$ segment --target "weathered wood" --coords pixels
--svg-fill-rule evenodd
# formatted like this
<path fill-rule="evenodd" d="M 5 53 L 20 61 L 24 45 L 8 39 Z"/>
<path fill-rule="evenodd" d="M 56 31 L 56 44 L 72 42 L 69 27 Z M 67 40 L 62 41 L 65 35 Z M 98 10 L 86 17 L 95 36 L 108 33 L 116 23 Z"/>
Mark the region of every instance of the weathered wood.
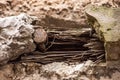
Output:
<path fill-rule="evenodd" d="M 104 50 L 88 51 L 90 50 L 86 51 L 49 51 L 44 53 L 36 51 L 37 52 L 33 52 L 28 55 L 24 56 L 21 57 L 21 61 L 24 62 L 28 61 L 31 62 L 35 62 L 46 63 L 56 61 L 64 61 L 68 62 L 79 61 L 79 62 L 85 60 L 91 60 L 96 61 L 98 59 L 102 60 L 104 56 Z"/>
<path fill-rule="evenodd" d="M 88 36 L 90 36 L 90 34 L 92 31 L 92 29 L 90 28 L 81 28 L 83 29 L 75 28 L 71 28 L 67 29 L 61 28 L 60 30 L 57 26 L 56 28 L 48 28 L 47 32 L 49 33 L 58 34 L 60 36 L 85 36 L 83 37 Z"/>
<path fill-rule="evenodd" d="M 60 61 L 71 62 L 75 62 L 75 61 L 79 62 L 87 60 L 91 60 L 95 61 L 98 60 L 102 60 L 104 57 L 104 51 L 103 42 L 100 41 L 97 37 L 92 35 L 93 32 L 91 28 L 87 27 L 84 27 L 73 22 L 60 20 L 56 19 L 50 18 L 50 20 L 46 20 L 45 23 L 46 23 L 45 25 L 50 27 L 47 27 L 48 39 L 45 45 L 44 44 L 44 49 L 39 49 L 41 48 L 40 46 L 42 45 L 38 44 L 37 43 L 37 47 L 36 51 L 30 53 L 26 55 L 22 55 L 20 59 L 21 62 L 37 62 L 46 64 L 47 63 L 55 62 Z M 50 22 L 53 21 L 55 22 Z M 48 24 L 50 25 L 47 25 Z"/>
<path fill-rule="evenodd" d="M 90 32 L 92 31 L 87 32 L 83 30 L 83 31 L 80 31 L 79 36 L 77 34 L 79 33 L 77 33 L 74 35 L 66 33 L 61 33 L 61 34 L 59 33 L 63 31 L 57 31 L 57 28 L 54 32 L 48 31 L 48 41 L 46 47 L 46 48 L 49 47 L 44 53 L 39 51 L 39 49 L 36 49 L 38 50 L 30 53 L 31 54 L 21 56 L 21 62 L 37 62 L 45 64 L 48 63 L 55 62 L 59 62 L 57 61 L 62 62 L 62 61 L 69 62 L 75 62 L 75 61 L 79 62 L 87 60 L 92 60 L 96 62 L 99 62 L 100 60 L 104 60 L 104 55 L 105 57 L 104 52 L 105 54 L 104 49 L 104 47 L 103 42 L 102 42 L 97 38 L 89 35 L 91 35 Z M 83 35 L 82 36 L 82 32 L 87 34 Z M 72 32 L 67 31 L 70 33 Z"/>

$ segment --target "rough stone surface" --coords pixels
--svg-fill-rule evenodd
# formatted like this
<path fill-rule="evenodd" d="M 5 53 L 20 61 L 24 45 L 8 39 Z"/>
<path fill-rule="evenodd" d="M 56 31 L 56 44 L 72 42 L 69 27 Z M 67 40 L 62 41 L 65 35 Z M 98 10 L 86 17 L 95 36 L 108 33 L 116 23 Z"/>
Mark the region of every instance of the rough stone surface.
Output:
<path fill-rule="evenodd" d="M 82 25 L 87 26 L 87 25 L 84 13 L 84 8 L 87 4 L 91 4 L 100 5 L 108 4 L 108 6 L 116 7 L 120 6 L 120 0 L 0 0 L 0 16 L 2 17 L 7 16 L 16 15 L 22 12 L 24 12 L 31 15 L 35 15 L 38 17 L 43 18 L 41 21 L 40 25 L 49 27 L 53 26 L 53 25 L 55 22 L 58 27 L 59 25 L 65 27 L 73 26 L 80 27 Z M 0 78 L 3 80 L 63 80 L 61 79 L 66 80 L 119 80 L 119 76 L 120 74 L 118 69 L 112 71 L 113 67 L 112 69 L 107 69 L 106 66 L 102 68 L 101 67 L 97 68 L 94 72 L 95 67 L 90 68 L 89 66 L 89 64 L 87 70 L 86 68 L 84 73 L 84 70 L 82 74 L 81 69 L 82 68 L 83 68 L 84 63 L 81 63 L 82 67 L 78 64 L 72 65 L 61 62 L 63 63 L 53 63 L 45 65 L 43 65 L 36 63 L 20 63 L 8 64 L 0 67 Z M 69 71 L 74 74 L 73 76 L 69 74 Z M 92 76 L 92 72 L 97 77 Z M 76 66 L 81 67 L 80 69 L 78 68 L 76 68 Z M 68 70 L 64 70 L 64 66 L 66 69 Z M 74 71 L 70 71 L 72 70 L 73 67 Z M 46 17 L 46 18 L 43 17 L 47 16 Z M 51 25 L 49 24 L 50 22 L 51 24 Z M 88 69 L 89 67 L 90 69 L 90 70 Z M 78 26 L 79 24 L 80 26 Z M 80 75 L 79 73 L 80 71 Z M 77 76 L 78 74 L 78 78 Z M 63 74 L 64 73 L 66 74 Z"/>
<path fill-rule="evenodd" d="M 9 64 L 2 66 L 1 66 L 0 70 L 0 74 L 1 80 L 119 80 L 120 76 L 120 69 L 118 68 L 108 67 L 107 68 L 105 64 L 100 64 L 96 66 L 92 61 L 85 61 L 87 62 L 79 63 L 72 63 L 70 64 L 62 62 L 55 62 L 44 65 L 42 65 L 38 63 L 23 63 Z"/>
<path fill-rule="evenodd" d="M 83 63 L 66 64 L 68 63 L 60 62 L 56 62 L 44 65 L 43 65 L 36 63 L 18 63 L 14 65 L 12 64 L 4 65 L 2 68 L 1 66 L 0 75 L 1 73 L 0 77 L 5 80 L 71 80 L 69 79 L 76 80 L 90 80 L 90 76 L 92 78 L 91 76 L 92 72 L 93 72 L 91 67 L 93 66 L 93 62 L 91 61 L 87 61 Z M 84 74 L 85 73 L 87 74 Z"/>
<path fill-rule="evenodd" d="M 32 34 L 34 33 L 34 29 L 32 25 L 31 26 L 32 21 L 36 18 L 33 18 L 29 16 L 28 16 L 25 14 L 21 14 L 17 16 L 16 16 L 1 18 L 0 19 L 0 64 L 2 64 L 8 62 L 10 60 L 12 60 L 16 58 L 20 55 L 24 53 L 27 53 L 35 50 L 35 45 L 32 38 L 33 38 Z"/>
<path fill-rule="evenodd" d="M 120 48 L 120 8 L 109 8 L 101 6 L 102 7 L 94 6 L 88 6 L 86 9 L 86 11 L 90 25 L 92 25 L 96 31 L 97 35 L 98 33 L 99 38 L 105 42 L 104 46 L 105 46 L 106 53 L 106 57 L 107 61 L 116 60 L 114 61 L 119 60 L 120 60 L 119 57 L 120 59 L 120 50 L 119 52 Z"/>
<path fill-rule="evenodd" d="M 48 15 L 54 17 L 58 19 L 68 20 L 78 22 L 79 24 L 86 25 L 86 22 L 84 12 L 84 7 L 89 4 L 98 5 L 103 5 L 107 4 L 109 6 L 116 7 L 120 6 L 119 3 L 120 5 L 120 0 L 78 0 L 80 1 L 76 0 L 61 0 L 63 1 L 59 0 L 16 0 L 18 1 L 14 0 L 0 0 L 0 15 L 1 17 L 6 16 L 16 15 L 21 13 L 22 12 L 32 15 L 36 15 L 37 17 L 41 17 L 39 18 L 46 16 L 44 15 Z"/>

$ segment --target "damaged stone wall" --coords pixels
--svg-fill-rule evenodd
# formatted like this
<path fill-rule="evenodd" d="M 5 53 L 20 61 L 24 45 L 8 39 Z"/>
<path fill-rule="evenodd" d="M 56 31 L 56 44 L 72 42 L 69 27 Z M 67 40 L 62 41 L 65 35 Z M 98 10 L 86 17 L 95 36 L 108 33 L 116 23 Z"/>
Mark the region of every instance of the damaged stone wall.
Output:
<path fill-rule="evenodd" d="M 70 27 L 75 26 L 78 28 L 89 27 L 89 26 L 86 21 L 84 10 L 84 7 L 89 4 L 98 5 L 106 5 L 109 7 L 119 7 L 120 1 L 118 0 L 73 0 L 0 0 L 0 16 L 3 17 L 9 16 L 16 15 L 20 14 L 22 12 L 26 13 L 30 15 L 34 15 L 38 17 L 40 22 L 36 23 L 40 26 L 38 27 L 45 27 L 46 29 L 50 29 L 47 27 L 53 27 L 57 25 L 57 28 L 59 25 L 64 27 L 65 26 Z M 95 68 L 94 62 L 90 61 L 85 61 L 87 62 L 79 63 L 68 63 L 70 64 L 63 62 L 56 62 L 44 65 L 37 63 L 19 62 L 15 63 L 17 62 L 12 63 L 12 62 L 0 67 L 0 76 L 2 80 L 119 80 L 119 65 L 118 68 L 107 68 L 106 65 L 99 66 L 99 64 L 97 68 Z M 26 25 L 30 25 L 29 26 L 24 25 L 25 32 L 28 34 L 27 36 L 29 39 L 28 38 L 25 42 L 29 41 L 32 43 L 29 45 L 26 43 L 24 43 L 28 45 L 24 48 L 24 50 L 29 50 L 27 49 L 33 47 L 31 51 L 33 51 L 35 48 L 33 41 L 29 35 L 33 35 L 32 34 L 34 33 L 32 32 L 29 31 L 33 30 L 34 32 L 34 30 L 33 26 L 32 29 L 30 24 L 32 22 L 31 21 Z M 41 39 L 38 40 L 42 40 L 39 42 L 34 38 L 38 44 L 42 44 L 40 43 L 45 41 Z M 3 28 L 2 30 L 8 30 L 6 29 L 10 27 L 11 31 L 15 29 L 11 29 L 11 27 L 7 26 L 6 25 L 7 28 Z M 12 57 L 14 58 L 18 57 L 17 56 L 11 53 Z M 19 37 L 18 35 L 17 38 L 15 36 L 15 40 L 17 39 L 18 41 L 22 38 L 18 39 Z M 10 33 L 6 31 L 5 36 L 6 34 L 9 36 L 11 36 L 6 33 Z M 20 31 L 22 30 L 20 29 L 19 28 L 22 26 L 19 26 L 18 29 Z M 34 36 L 38 35 L 36 30 L 36 34 L 34 34 Z M 37 28 L 34 28 L 37 29 L 38 29 L 38 31 L 42 31 Z M 55 23 L 54 20 L 58 24 L 53 24 Z M 8 61 L 11 56 L 6 60 Z M 22 20 L 23 23 L 26 21 Z M 24 53 L 19 53 L 19 55 L 22 54 Z M 43 30 L 43 34 L 45 34 L 44 32 Z M 72 33 L 74 34 L 74 30 Z M 19 41 L 22 42 L 23 44 L 23 41 Z M 51 20 L 52 20 L 54 21 L 52 22 Z M 5 32 L 3 31 L 2 31 L 3 33 Z M 29 34 L 26 32 L 29 32 Z M 24 37 L 25 39 L 26 37 L 26 36 Z M 14 52 L 16 51 L 14 50 L 13 50 Z M 25 51 L 26 54 L 27 51 Z M 34 26 L 37 27 L 39 26 Z M 32 46 L 30 45 L 33 44 Z M 68 70 L 63 70 L 66 69 Z M 50 24 L 51 22 L 51 26 Z"/>

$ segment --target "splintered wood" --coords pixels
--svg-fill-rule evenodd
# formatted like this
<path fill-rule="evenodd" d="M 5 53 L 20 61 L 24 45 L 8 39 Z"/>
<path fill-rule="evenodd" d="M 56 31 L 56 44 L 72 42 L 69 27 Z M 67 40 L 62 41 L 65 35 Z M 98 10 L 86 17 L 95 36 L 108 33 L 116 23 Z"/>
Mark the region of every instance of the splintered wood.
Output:
<path fill-rule="evenodd" d="M 48 27 L 48 32 L 47 30 L 48 36 L 48 40 L 46 44 L 46 51 L 44 52 L 41 51 L 39 47 L 39 43 L 36 51 L 29 53 L 31 54 L 23 55 L 22 54 L 20 62 L 36 62 L 40 63 L 45 64 L 53 62 L 63 62 L 61 61 L 68 62 L 79 62 L 89 60 L 93 60 L 91 61 L 97 62 L 104 61 L 105 59 L 105 55 L 103 42 L 101 42 L 93 32 L 91 28 L 87 27 L 86 28 L 84 27 L 78 29 L 78 27 L 72 27 L 76 25 L 74 24 L 68 28 L 63 27 L 65 26 L 55 27 L 56 26 L 55 24 L 50 27 Z M 69 22 L 64 22 L 64 24 L 68 23 Z M 59 20 L 58 23 L 56 20 L 56 24 L 58 24 Z M 69 24 L 65 25 L 68 26 Z M 69 23 L 71 24 L 73 23 Z"/>

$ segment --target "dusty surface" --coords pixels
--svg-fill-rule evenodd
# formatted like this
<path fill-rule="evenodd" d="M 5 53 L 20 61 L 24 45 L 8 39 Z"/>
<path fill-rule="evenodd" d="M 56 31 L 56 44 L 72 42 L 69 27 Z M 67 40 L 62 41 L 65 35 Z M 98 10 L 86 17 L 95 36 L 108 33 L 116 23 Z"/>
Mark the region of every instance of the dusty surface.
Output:
<path fill-rule="evenodd" d="M 45 0 L 30 0 L 32 1 L 26 0 L 1 0 L 0 2 L 1 6 L 0 11 L 0 15 L 1 17 L 13 15 L 17 15 L 21 13 L 22 12 L 32 15 L 35 15 L 40 17 L 41 18 L 45 16 L 46 15 L 61 19 L 74 21 L 81 22 L 78 24 L 86 24 L 85 21 L 84 11 L 84 7 L 89 4 L 98 5 L 103 5 L 107 4 L 109 6 L 115 7 L 119 7 L 120 1 L 118 0 L 78 0 L 80 1 L 76 0 L 49 0 L 51 1 Z"/>
<path fill-rule="evenodd" d="M 0 0 L 0 16 L 3 17 L 13 15 L 17 15 L 21 13 L 22 12 L 39 17 L 41 21 L 38 24 L 42 26 L 43 27 L 60 26 L 58 25 L 65 27 L 70 27 L 74 26 L 81 27 L 87 27 L 88 25 L 86 21 L 85 15 L 84 12 L 84 7 L 88 4 L 99 5 L 103 5 L 107 4 L 108 7 L 119 7 L 120 5 L 120 1 L 118 0 L 75 0 Z M 108 68 L 105 66 L 101 67 L 101 66 L 97 68 L 93 67 L 93 62 L 89 61 L 88 61 L 90 65 L 86 65 L 89 67 L 84 67 L 84 64 L 87 62 L 83 63 L 75 63 L 72 65 L 62 62 L 61 63 L 57 62 L 44 65 L 36 63 L 11 63 L 0 67 L 0 76 L 1 80 L 119 80 L 119 71 L 120 69 Z M 52 23 L 56 23 L 56 25 L 52 25 Z M 75 75 L 70 75 L 73 74 Z M 91 67 L 92 65 L 92 69 Z"/>
<path fill-rule="evenodd" d="M 79 63 L 74 64 L 70 64 L 72 65 L 62 62 L 60 63 L 56 62 L 45 65 L 41 65 L 36 63 L 21 63 L 13 65 L 14 64 L 5 65 L 7 66 L 2 67 L 1 72 L 5 71 L 4 72 L 4 73 L 1 73 L 1 75 L 2 79 L 6 78 L 5 80 L 8 80 L 9 76 L 10 77 L 12 78 L 9 80 L 13 80 L 11 79 L 16 80 L 62 80 L 66 79 L 68 80 L 70 79 L 81 80 L 81 78 L 85 79 L 90 80 L 89 78 L 92 73 L 92 68 L 91 70 L 90 66 L 93 66 L 93 62 L 91 61 L 89 61 L 84 63 L 78 64 Z M 89 75 L 88 76 L 88 77 L 85 76 Z M 86 73 L 88 74 L 83 74 Z M 14 68 L 14 72 L 13 70 Z M 8 70 L 8 73 L 7 71 Z M 6 77 L 7 75 L 7 78 Z M 7 74 L 6 73 L 7 72 Z"/>
<path fill-rule="evenodd" d="M 23 63 L 9 64 L 5 65 L 0 68 L 0 74 L 1 80 L 119 80 L 120 76 L 119 77 L 120 73 L 120 69 L 119 68 L 105 67 L 105 64 L 102 64 L 98 66 L 94 66 L 96 65 L 91 61 L 85 61 L 87 62 L 79 63 L 72 63 L 70 64 L 62 62 L 56 62 L 44 65 L 38 64 L 40 63 Z"/>

